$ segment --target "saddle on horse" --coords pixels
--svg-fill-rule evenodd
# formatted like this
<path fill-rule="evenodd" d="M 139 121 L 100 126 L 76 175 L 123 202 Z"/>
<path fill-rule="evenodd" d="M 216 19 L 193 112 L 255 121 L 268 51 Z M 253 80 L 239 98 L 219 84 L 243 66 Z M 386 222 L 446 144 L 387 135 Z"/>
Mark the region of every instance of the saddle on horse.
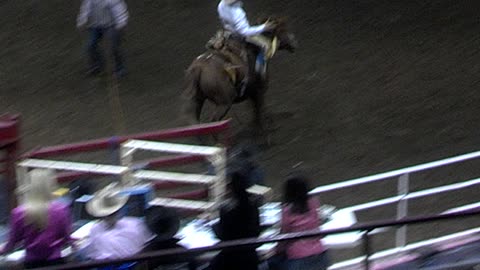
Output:
<path fill-rule="evenodd" d="M 266 68 L 267 62 L 260 63 L 254 59 L 258 58 L 254 54 L 252 58 L 253 53 L 248 47 L 248 43 L 254 44 L 255 46 L 260 47 L 259 43 L 264 45 L 260 46 L 269 48 L 265 56 L 262 55 L 262 58 L 270 59 L 273 55 L 276 49 L 276 39 L 270 40 L 263 36 L 259 36 L 251 37 L 247 40 L 237 36 L 228 31 L 220 30 L 207 42 L 206 47 L 207 49 L 212 50 L 219 54 L 225 60 L 225 64 L 224 68 L 238 91 L 239 97 L 244 95 L 246 87 L 251 80 L 252 77 L 256 76 L 255 71 L 259 75 L 261 79 L 265 79 Z"/>

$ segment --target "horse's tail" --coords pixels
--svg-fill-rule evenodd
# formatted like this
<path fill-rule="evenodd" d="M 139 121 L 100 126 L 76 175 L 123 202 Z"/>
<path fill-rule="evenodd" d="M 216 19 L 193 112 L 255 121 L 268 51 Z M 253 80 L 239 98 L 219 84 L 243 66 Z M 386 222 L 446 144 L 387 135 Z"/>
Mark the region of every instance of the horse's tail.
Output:
<path fill-rule="evenodd" d="M 184 98 L 183 107 L 183 115 L 186 117 L 189 124 L 195 124 L 199 122 L 201 108 L 202 108 L 204 100 L 203 95 L 199 86 L 201 73 L 201 67 L 197 65 L 192 65 L 186 70 L 185 77 L 185 82 L 183 94 L 183 100 Z"/>

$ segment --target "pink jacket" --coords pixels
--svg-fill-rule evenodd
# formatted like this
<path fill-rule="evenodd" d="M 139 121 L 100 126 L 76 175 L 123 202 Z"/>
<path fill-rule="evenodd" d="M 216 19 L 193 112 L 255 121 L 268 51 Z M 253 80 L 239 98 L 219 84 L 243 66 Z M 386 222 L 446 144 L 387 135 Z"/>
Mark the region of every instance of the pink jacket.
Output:
<path fill-rule="evenodd" d="M 65 245 L 70 244 L 70 235 L 72 228 L 72 222 L 69 207 L 60 202 L 54 201 L 49 205 L 48 212 L 48 226 L 40 232 L 31 225 L 26 224 L 25 219 L 25 208 L 20 206 L 12 210 L 10 221 L 10 232 L 8 242 L 0 252 L 2 254 L 13 251 L 17 243 L 21 244 L 26 250 L 25 261 L 29 261 L 52 260 L 61 258 L 61 252 Z"/>
<path fill-rule="evenodd" d="M 309 208 L 308 212 L 302 214 L 292 213 L 289 205 L 284 206 L 282 210 L 281 229 L 281 233 L 287 233 L 298 232 L 319 229 L 320 225 L 320 220 L 317 211 L 319 204 L 318 199 L 312 198 L 308 201 Z M 311 238 L 301 239 L 285 243 L 278 246 L 280 251 L 286 251 L 287 259 L 297 259 L 319 254 L 325 251 L 325 248 L 322 243 L 320 237 L 316 238 Z"/>

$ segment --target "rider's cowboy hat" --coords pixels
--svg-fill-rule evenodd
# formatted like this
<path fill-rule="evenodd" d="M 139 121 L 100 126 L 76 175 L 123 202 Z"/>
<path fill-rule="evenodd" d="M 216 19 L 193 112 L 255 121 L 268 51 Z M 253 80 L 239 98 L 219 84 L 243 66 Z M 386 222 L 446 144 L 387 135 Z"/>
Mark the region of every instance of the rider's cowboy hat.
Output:
<path fill-rule="evenodd" d="M 130 197 L 126 194 L 122 193 L 120 188 L 114 183 L 113 183 L 100 190 L 95 193 L 93 198 L 87 203 L 86 208 L 87 212 L 91 215 L 95 217 L 104 217 L 109 216 L 119 211 L 127 202 Z"/>

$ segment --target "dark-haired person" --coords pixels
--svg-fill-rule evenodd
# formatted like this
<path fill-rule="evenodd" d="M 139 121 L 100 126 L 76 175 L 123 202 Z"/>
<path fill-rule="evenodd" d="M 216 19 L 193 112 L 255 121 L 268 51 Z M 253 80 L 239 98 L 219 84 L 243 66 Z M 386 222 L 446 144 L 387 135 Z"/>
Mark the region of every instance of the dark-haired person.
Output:
<path fill-rule="evenodd" d="M 265 173 L 259 165 L 255 156 L 255 152 L 252 146 L 244 144 L 239 146 L 235 149 L 233 151 L 230 158 L 231 167 L 236 171 L 241 171 L 242 174 L 245 175 L 247 182 L 247 186 L 250 187 L 254 185 L 264 185 Z"/>
<path fill-rule="evenodd" d="M 225 203 L 220 209 L 220 220 L 218 224 L 213 227 L 216 235 L 220 240 L 225 241 L 247 238 L 258 237 L 260 233 L 260 226 L 258 206 L 246 191 L 248 183 L 245 176 L 239 172 L 233 172 L 230 177 L 230 180 L 227 186 L 228 197 Z M 226 269 L 233 270 L 257 270 L 259 261 L 255 247 L 244 247 L 246 248 L 227 249 L 220 252 L 212 261 L 210 265 L 210 270 L 222 270 Z"/>
<path fill-rule="evenodd" d="M 284 186 L 284 204 L 282 208 L 281 221 L 281 233 L 286 233 L 299 232 L 319 229 L 320 225 L 320 219 L 317 210 L 319 206 L 319 202 L 316 198 L 308 196 L 309 187 L 307 177 L 300 175 L 296 175 L 288 178 Z M 286 255 L 286 268 L 289 270 L 318 270 L 327 269 L 329 263 L 327 258 L 326 249 L 322 243 L 321 238 L 316 237 L 314 238 L 308 238 L 285 242 L 280 243 L 277 251 Z"/>
<path fill-rule="evenodd" d="M 143 252 L 151 252 L 165 249 L 184 248 L 178 244 L 179 239 L 175 238 L 175 235 L 178 231 L 180 227 L 180 218 L 177 212 L 173 209 L 160 206 L 150 206 L 146 211 L 145 219 L 147 226 L 154 236 L 146 245 L 143 250 Z M 175 258 L 162 258 L 152 259 L 147 261 L 147 269 L 156 269 L 159 267 L 167 265 L 177 267 L 183 267 L 174 269 L 196 269 L 196 265 L 193 257 L 188 255 L 183 255 Z"/>

